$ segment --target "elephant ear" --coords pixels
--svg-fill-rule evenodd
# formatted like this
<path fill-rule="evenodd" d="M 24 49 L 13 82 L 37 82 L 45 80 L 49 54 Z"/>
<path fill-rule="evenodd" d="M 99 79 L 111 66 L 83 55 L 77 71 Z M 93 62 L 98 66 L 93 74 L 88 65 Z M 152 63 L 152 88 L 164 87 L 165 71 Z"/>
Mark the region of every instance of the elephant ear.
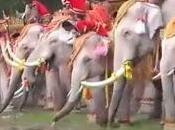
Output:
<path fill-rule="evenodd" d="M 122 37 L 128 41 L 132 42 L 133 41 L 138 42 L 136 41 L 140 39 L 139 38 L 138 35 L 140 34 L 138 34 L 133 31 L 127 29 L 123 29 L 121 32 Z"/>

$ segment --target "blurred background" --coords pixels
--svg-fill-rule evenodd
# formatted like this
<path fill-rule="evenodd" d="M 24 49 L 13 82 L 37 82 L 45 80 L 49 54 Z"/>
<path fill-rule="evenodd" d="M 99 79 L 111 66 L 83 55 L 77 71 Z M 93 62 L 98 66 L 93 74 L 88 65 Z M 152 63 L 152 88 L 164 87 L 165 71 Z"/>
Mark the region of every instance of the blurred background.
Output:
<path fill-rule="evenodd" d="M 24 6 L 25 8 L 24 4 L 24 0 L 0 0 L 0 18 L 2 18 L 2 11 L 4 10 L 7 15 L 13 15 L 15 14 L 15 10 L 19 10 L 17 11 L 22 12 L 24 11 Z M 61 9 L 61 0 L 39 0 L 46 5 L 51 12 L 52 12 L 59 9 L 60 7 Z"/>

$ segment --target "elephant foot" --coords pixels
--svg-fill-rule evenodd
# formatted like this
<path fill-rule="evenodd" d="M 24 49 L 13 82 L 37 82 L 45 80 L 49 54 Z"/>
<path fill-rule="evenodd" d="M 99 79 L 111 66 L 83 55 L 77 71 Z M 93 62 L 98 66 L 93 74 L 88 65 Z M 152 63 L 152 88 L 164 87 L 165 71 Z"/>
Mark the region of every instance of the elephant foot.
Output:
<path fill-rule="evenodd" d="M 164 126 L 164 130 L 175 130 L 175 123 L 165 123 Z"/>
<path fill-rule="evenodd" d="M 118 120 L 118 123 L 123 125 L 126 126 L 132 126 L 134 124 L 128 119 L 124 120 Z"/>
<path fill-rule="evenodd" d="M 96 123 L 96 114 L 90 113 L 91 114 L 87 114 L 88 121 L 91 123 Z"/>
<path fill-rule="evenodd" d="M 54 104 L 51 102 L 50 102 L 46 104 L 43 109 L 46 110 L 54 110 Z"/>
<path fill-rule="evenodd" d="M 120 124 L 116 122 L 110 122 L 109 124 L 108 122 L 108 127 L 112 128 L 116 128 L 120 127 Z"/>
<path fill-rule="evenodd" d="M 53 118 L 52 121 L 53 124 L 60 120 L 62 118 L 70 113 L 73 109 L 76 103 L 76 101 L 74 102 L 67 102 L 63 108 L 58 112 L 56 114 Z"/>
<path fill-rule="evenodd" d="M 8 105 L 4 111 L 5 112 L 9 112 L 13 111 L 14 107 L 15 106 L 9 105 Z"/>
<path fill-rule="evenodd" d="M 160 125 L 164 125 L 165 124 L 164 120 L 161 120 L 160 123 Z"/>

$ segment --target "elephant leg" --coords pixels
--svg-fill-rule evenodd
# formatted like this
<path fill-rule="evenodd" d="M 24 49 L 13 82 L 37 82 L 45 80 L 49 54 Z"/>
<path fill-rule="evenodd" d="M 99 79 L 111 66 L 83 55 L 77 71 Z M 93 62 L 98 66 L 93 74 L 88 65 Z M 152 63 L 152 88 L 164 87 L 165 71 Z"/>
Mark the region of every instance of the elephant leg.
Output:
<path fill-rule="evenodd" d="M 22 100 L 19 107 L 19 111 L 23 111 L 22 110 L 26 103 L 29 93 L 28 91 L 24 90 L 23 89 L 24 92 Z"/>
<path fill-rule="evenodd" d="M 165 117 L 165 105 L 163 100 L 162 102 L 162 111 L 160 124 L 163 125 L 164 125 Z"/>
<path fill-rule="evenodd" d="M 155 118 L 160 118 L 161 117 L 161 113 L 163 113 L 163 110 L 161 109 L 163 109 L 161 105 L 163 104 L 161 104 L 162 102 L 162 89 L 161 80 L 157 80 L 159 81 L 153 81 L 153 83 L 156 89 L 155 88 L 156 92 L 155 99 L 154 110 L 152 114 L 152 117 Z"/>
<path fill-rule="evenodd" d="M 2 63 L 0 63 L 0 92 L 1 96 L 0 94 L 1 98 L 1 103 L 3 103 L 5 99 L 6 95 L 7 97 L 8 92 L 9 78 L 6 73 L 4 68 L 4 64 Z"/>
<path fill-rule="evenodd" d="M 57 121 L 61 119 L 65 116 L 70 113 L 80 100 L 81 94 L 79 94 L 76 98 L 76 100 L 75 98 L 73 102 L 72 100 L 70 101 L 68 100 L 62 109 L 57 113 L 56 114 L 53 119 L 52 121 L 52 125 L 54 125 L 56 122 Z"/>
<path fill-rule="evenodd" d="M 91 111 L 94 113 L 95 113 L 96 119 L 96 123 L 102 125 L 102 126 L 107 124 L 107 113 L 106 104 L 105 93 L 105 89 L 103 88 L 97 88 L 95 89 L 91 89 L 92 95 L 92 99 L 91 103 L 93 104 L 90 104 L 92 107 Z M 99 81 L 100 79 L 100 77 L 98 76 L 94 78 L 90 81 Z"/>
<path fill-rule="evenodd" d="M 125 82 L 126 82 L 124 78 L 125 77 L 121 77 L 119 80 L 114 83 L 114 85 L 112 97 L 111 102 L 109 108 L 108 117 L 108 121 L 109 125 L 112 125 L 114 122 L 115 116 L 121 100 L 125 86 Z"/>
<path fill-rule="evenodd" d="M 173 82 L 173 76 L 162 76 L 164 75 L 161 76 L 163 91 L 163 98 L 165 110 L 165 122 L 168 122 L 175 123 L 175 101 L 174 94 L 173 85 L 174 87 Z"/>
<path fill-rule="evenodd" d="M 59 120 L 70 113 L 80 100 L 81 94 L 82 93 L 78 93 L 79 89 L 80 89 L 81 81 L 85 79 L 87 79 L 88 75 L 88 70 L 84 68 L 84 66 L 80 64 L 81 65 L 77 64 L 73 67 L 71 79 L 71 89 L 69 93 L 69 97 L 66 103 L 62 109 L 57 113 L 56 114 L 52 121 L 54 125 L 58 120 Z"/>
<path fill-rule="evenodd" d="M 130 123 L 130 101 L 132 93 L 133 87 L 130 85 L 128 83 L 124 89 L 123 95 L 121 101 L 118 111 L 118 114 L 117 114 L 119 117 L 119 122 L 122 123 L 128 123 L 126 124 Z"/>
<path fill-rule="evenodd" d="M 59 74 L 57 70 L 53 69 L 54 70 L 47 71 L 46 74 L 46 86 L 48 91 L 49 89 L 50 96 L 48 102 L 49 103 L 51 103 L 52 101 L 53 105 L 53 106 L 52 105 L 47 107 L 53 107 L 54 107 L 55 110 L 60 110 L 64 105 L 66 101 L 65 95 L 64 94 L 62 90 L 59 81 L 60 83 L 59 78 Z"/>

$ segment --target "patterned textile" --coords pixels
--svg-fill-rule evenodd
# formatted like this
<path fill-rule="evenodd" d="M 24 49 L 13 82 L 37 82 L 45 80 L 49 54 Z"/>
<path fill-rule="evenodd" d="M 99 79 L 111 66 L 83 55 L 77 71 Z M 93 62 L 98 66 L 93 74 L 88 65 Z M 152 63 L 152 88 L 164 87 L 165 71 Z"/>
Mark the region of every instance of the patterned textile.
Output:
<path fill-rule="evenodd" d="M 172 37 L 175 36 L 175 16 L 174 18 L 170 20 L 170 21 L 167 25 L 164 31 L 164 37 L 167 39 Z"/>
<path fill-rule="evenodd" d="M 84 34 L 77 38 L 74 44 L 72 54 L 70 58 L 69 65 L 71 67 L 74 61 L 83 47 L 83 46 L 85 43 L 86 39 L 87 39 L 95 33 L 93 32 L 89 32 L 85 34 Z"/>
<path fill-rule="evenodd" d="M 110 15 L 109 15 L 107 10 L 104 6 L 100 5 L 96 5 L 98 6 L 95 6 L 93 10 L 89 10 L 86 15 L 86 18 L 83 20 L 81 20 L 76 23 L 76 27 L 79 32 L 81 33 L 85 33 L 89 31 L 94 31 L 98 33 L 99 35 L 104 36 L 108 36 L 108 31 L 111 30 L 112 21 L 111 20 Z"/>

